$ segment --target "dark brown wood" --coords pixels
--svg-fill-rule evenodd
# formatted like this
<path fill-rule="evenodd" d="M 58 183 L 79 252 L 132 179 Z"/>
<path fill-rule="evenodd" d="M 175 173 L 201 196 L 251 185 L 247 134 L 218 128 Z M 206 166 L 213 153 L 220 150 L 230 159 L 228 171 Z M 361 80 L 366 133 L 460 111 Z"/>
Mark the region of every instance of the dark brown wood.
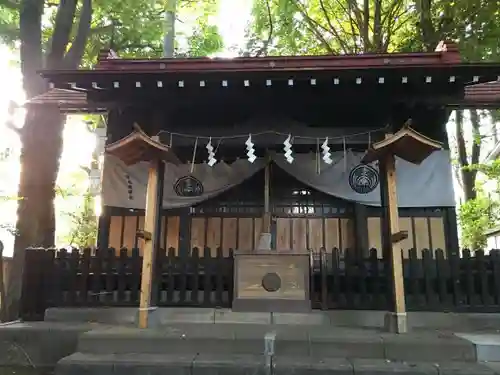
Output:
<path fill-rule="evenodd" d="M 476 302 L 474 286 L 474 280 L 473 261 L 471 257 L 471 251 L 468 249 L 463 249 L 463 257 L 465 276 L 465 287 L 467 302 L 468 306 L 474 306 Z"/>
<path fill-rule="evenodd" d="M 211 302 L 212 288 L 212 282 L 213 270 L 211 258 L 211 253 L 210 249 L 205 247 L 204 249 L 203 264 L 204 277 L 203 278 L 203 292 L 204 290 L 203 299 L 203 305 L 210 306 Z"/>
<path fill-rule="evenodd" d="M 192 279 L 191 296 L 191 300 L 194 305 L 198 305 L 199 301 L 199 287 L 200 271 L 199 267 L 200 265 L 199 248 L 195 247 L 192 251 L 191 256 L 191 261 Z"/>
<path fill-rule="evenodd" d="M 126 304 L 126 291 L 128 282 L 127 271 L 129 268 L 129 258 L 127 253 L 127 249 L 120 249 L 119 256 L 116 269 L 118 281 L 117 279 L 117 299 L 119 304 Z"/>
<path fill-rule="evenodd" d="M 80 251 L 77 249 L 73 249 L 68 260 L 68 279 L 67 277 L 68 283 L 67 304 L 71 306 L 75 305 L 77 298 L 78 285 L 79 273 Z"/>
<path fill-rule="evenodd" d="M 89 294 L 90 276 L 89 274 L 91 258 L 91 248 L 85 248 L 82 253 L 81 260 L 80 269 L 81 273 L 80 278 L 80 285 L 79 298 L 81 306 L 86 306 L 89 301 Z"/>
<path fill-rule="evenodd" d="M 477 262 L 476 266 L 477 274 L 476 272 L 477 278 L 477 284 L 479 287 L 479 293 L 481 301 L 480 300 L 481 305 L 488 306 L 491 304 L 488 291 L 488 274 L 485 256 L 483 250 L 477 250 L 475 253 L 476 262 Z"/>
<path fill-rule="evenodd" d="M 139 295 L 141 279 L 141 274 L 142 260 L 139 254 L 139 249 L 135 248 L 132 249 L 131 266 L 132 275 L 131 276 L 131 302 L 135 304 L 139 302 Z"/>
<path fill-rule="evenodd" d="M 492 273 L 493 281 L 493 297 L 495 305 L 500 305 L 500 250 L 496 249 L 490 252 L 490 259 L 492 264 L 492 268 L 493 274 Z"/>
<path fill-rule="evenodd" d="M 447 285 L 447 281 L 450 277 L 450 273 L 449 266 L 448 262 L 444 259 L 444 251 L 441 249 L 437 249 L 435 253 L 436 264 L 437 274 L 437 285 L 439 297 L 439 304 L 444 307 L 449 305 L 449 298 Z"/>
<path fill-rule="evenodd" d="M 175 284 L 176 262 L 175 248 L 168 248 L 167 264 L 167 268 L 168 272 L 167 279 L 167 303 L 171 303 L 174 299 L 174 294 L 176 286 Z"/>
<path fill-rule="evenodd" d="M 329 307 L 328 279 L 328 268 L 327 253 L 325 248 L 320 248 L 320 267 L 321 277 L 320 281 L 321 295 L 321 308 L 326 311 Z"/>

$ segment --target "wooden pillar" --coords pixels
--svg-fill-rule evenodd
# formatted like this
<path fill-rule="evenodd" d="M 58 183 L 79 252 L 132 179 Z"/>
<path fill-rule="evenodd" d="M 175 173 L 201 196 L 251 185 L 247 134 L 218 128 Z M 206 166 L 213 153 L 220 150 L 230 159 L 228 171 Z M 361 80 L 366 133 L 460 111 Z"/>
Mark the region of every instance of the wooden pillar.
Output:
<path fill-rule="evenodd" d="M 139 315 L 139 328 L 147 328 L 148 326 L 150 311 L 155 308 L 151 306 L 153 286 L 153 281 L 155 266 L 156 249 L 158 249 L 160 237 L 157 232 L 161 233 L 161 226 L 159 227 L 159 231 L 155 230 L 159 223 L 161 224 L 160 211 L 161 205 L 159 189 L 163 190 L 163 175 L 161 178 L 159 173 L 164 167 L 160 167 L 161 161 L 152 161 L 149 168 L 146 201 L 145 219 L 144 228 L 144 238 L 145 242 L 143 254 L 143 258 Z"/>
<path fill-rule="evenodd" d="M 262 222 L 262 228 L 258 246 L 259 250 L 271 250 L 271 224 L 270 201 L 270 156 L 266 156 L 267 160 L 264 172 L 265 176 L 264 181 L 264 212 Z"/>
<path fill-rule="evenodd" d="M 407 332 L 407 324 L 405 302 L 404 284 L 401 251 L 399 244 L 400 240 L 399 221 L 396 178 L 395 159 L 394 155 L 388 155 L 379 162 L 385 166 L 381 169 L 385 170 L 385 176 L 380 176 L 386 179 L 387 187 L 386 193 L 387 203 L 387 211 L 386 224 L 391 234 L 390 255 L 390 261 L 392 296 L 391 311 L 385 318 L 386 327 L 390 332 L 401 333 Z"/>

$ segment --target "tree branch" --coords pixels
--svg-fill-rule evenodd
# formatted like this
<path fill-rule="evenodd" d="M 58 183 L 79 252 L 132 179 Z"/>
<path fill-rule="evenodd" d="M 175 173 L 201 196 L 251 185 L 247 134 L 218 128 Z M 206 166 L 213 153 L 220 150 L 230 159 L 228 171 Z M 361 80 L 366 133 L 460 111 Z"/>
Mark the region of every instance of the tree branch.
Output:
<path fill-rule="evenodd" d="M 264 42 L 262 47 L 257 51 L 256 56 L 257 57 L 261 56 L 264 52 L 267 56 L 267 50 L 272 39 L 274 26 L 273 24 L 272 15 L 271 11 L 270 0 L 266 0 L 266 5 L 269 24 L 269 31 L 267 40 Z"/>
<path fill-rule="evenodd" d="M 345 54 L 348 54 L 352 52 L 349 48 L 347 44 L 344 40 L 339 34 L 336 29 L 333 25 L 331 21 L 331 19 L 327 11 L 323 0 L 320 0 L 320 6 L 322 10 L 324 16 L 331 30 L 331 32 L 335 37 L 340 45 L 342 49 Z M 343 30 L 343 34 L 346 35 L 345 30 Z"/>
<path fill-rule="evenodd" d="M 76 10 L 77 0 L 61 0 L 56 14 L 54 29 L 50 45 L 51 45 L 49 53 L 47 57 L 47 66 L 52 69 L 57 68 L 60 63 L 63 62 L 64 54 L 68 45 L 75 15 Z"/>
<path fill-rule="evenodd" d="M 67 68 L 76 69 L 80 64 L 84 53 L 88 38 L 90 34 L 91 28 L 90 28 L 92 16 L 92 0 L 83 0 L 77 32 L 75 37 L 69 50 L 64 58 L 64 64 Z"/>
<path fill-rule="evenodd" d="M 303 9 L 299 1 L 300 0 L 293 0 L 296 7 L 304 18 L 308 27 L 312 33 L 316 36 L 325 48 L 331 54 L 339 54 L 331 46 L 322 34 L 318 28 L 328 33 L 329 33 L 329 30 L 308 15 L 304 8 Z"/>

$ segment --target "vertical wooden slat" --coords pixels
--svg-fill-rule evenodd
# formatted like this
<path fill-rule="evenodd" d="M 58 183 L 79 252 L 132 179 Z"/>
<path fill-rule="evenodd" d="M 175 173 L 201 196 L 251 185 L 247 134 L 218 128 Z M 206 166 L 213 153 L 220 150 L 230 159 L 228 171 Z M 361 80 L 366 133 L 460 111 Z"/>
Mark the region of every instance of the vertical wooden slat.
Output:
<path fill-rule="evenodd" d="M 105 269 L 104 267 L 105 275 L 105 294 L 103 300 L 108 304 L 114 304 L 114 292 L 116 287 L 115 284 L 116 279 L 115 278 L 115 253 L 113 249 L 103 249 L 103 259 L 105 262 Z"/>
<path fill-rule="evenodd" d="M 137 218 L 134 216 L 126 216 L 124 219 L 124 225 L 123 242 L 123 246 L 129 249 L 133 248 L 134 246 L 136 236 Z"/>
<path fill-rule="evenodd" d="M 120 305 L 125 304 L 126 300 L 126 296 L 125 292 L 127 288 L 127 277 L 128 263 L 129 257 L 126 249 L 119 249 L 119 259 L 117 265 L 117 304 Z"/>
<path fill-rule="evenodd" d="M 174 294 L 176 286 L 175 283 L 175 279 L 176 267 L 175 269 L 176 261 L 176 249 L 172 247 L 168 248 L 167 261 L 167 265 L 168 263 L 167 270 L 168 274 L 167 279 L 167 304 L 173 304 L 174 300 Z"/>
<path fill-rule="evenodd" d="M 420 260 L 418 259 L 417 250 L 413 248 L 409 250 L 408 254 L 409 262 L 409 271 L 408 296 L 407 301 L 408 307 L 418 308 L 425 305 L 425 297 L 423 297 L 420 288 L 420 277 L 419 266 Z"/>
<path fill-rule="evenodd" d="M 473 264 L 471 257 L 471 252 L 467 249 L 463 249 L 463 259 L 465 275 L 465 282 L 467 302 L 470 307 L 474 306 L 476 298 L 475 293 L 474 283 Z"/>
<path fill-rule="evenodd" d="M 345 266 L 345 297 L 347 305 L 347 309 L 353 309 L 357 308 L 356 304 L 357 300 L 355 293 L 354 287 L 355 283 L 355 262 L 354 249 L 346 249 L 344 258 Z"/>
<path fill-rule="evenodd" d="M 303 251 L 307 250 L 307 218 L 294 218 L 292 224 L 293 238 L 292 245 L 292 249 L 296 250 Z"/>
<path fill-rule="evenodd" d="M 407 231 L 408 233 L 408 237 L 399 243 L 400 247 L 402 248 L 403 254 L 403 258 L 409 258 L 409 250 L 413 248 L 413 237 L 411 219 L 407 217 L 400 217 L 399 220 L 399 226 L 401 231 Z"/>
<path fill-rule="evenodd" d="M 123 217 L 119 216 L 112 216 L 110 220 L 109 246 L 110 247 L 114 248 L 119 249 L 122 247 L 121 240 L 121 234 Z"/>
<path fill-rule="evenodd" d="M 192 263 L 192 281 L 191 296 L 191 300 L 193 304 L 198 305 L 199 301 L 199 287 L 200 265 L 199 249 L 196 247 L 192 249 L 191 261 Z"/>
<path fill-rule="evenodd" d="M 307 247 L 315 253 L 319 253 L 320 249 L 324 247 L 323 238 L 323 220 L 318 218 L 312 218 L 308 220 L 308 232 L 309 234 Z"/>
<path fill-rule="evenodd" d="M 223 218 L 223 230 L 222 247 L 226 255 L 229 254 L 229 248 L 236 248 L 237 244 L 237 218 Z"/>
<path fill-rule="evenodd" d="M 179 246 L 180 240 L 179 242 L 180 226 L 180 216 L 169 216 L 167 220 L 167 231 L 166 248 L 173 248 L 179 250 Z M 199 237 L 202 239 L 204 237 Z M 203 228 L 204 231 L 204 227 Z"/>
<path fill-rule="evenodd" d="M 381 309 L 385 307 L 384 302 L 383 295 L 381 292 L 381 282 L 380 278 L 378 253 L 377 249 L 371 248 L 369 257 L 371 281 L 370 285 L 372 293 L 373 306 L 377 309 Z"/>
<path fill-rule="evenodd" d="M 67 269 L 67 265 L 68 255 L 66 249 L 61 249 L 55 254 L 54 263 L 55 267 L 55 271 L 53 275 L 53 286 L 54 290 L 53 295 L 54 295 L 53 300 L 54 306 L 65 306 L 65 290 L 67 286 L 65 280 L 68 274 Z"/>
<path fill-rule="evenodd" d="M 156 295 L 155 301 L 158 306 L 164 304 L 164 296 L 163 292 L 166 282 L 164 275 L 165 275 L 165 271 L 167 266 L 167 249 L 163 247 L 159 247 L 156 262 L 156 271 L 155 275 L 156 279 L 155 285 L 157 290 L 152 292 Z"/>
<path fill-rule="evenodd" d="M 461 283 L 460 256 L 458 249 L 454 249 L 456 250 L 448 251 L 448 258 L 450 266 L 451 280 L 452 289 L 453 297 L 453 303 L 455 307 L 459 307 L 462 303 Z"/>
<path fill-rule="evenodd" d="M 167 233 L 168 223 L 168 217 L 164 215 L 163 217 L 162 215 L 162 222 L 161 227 L 162 229 L 161 234 L 161 238 L 160 247 L 166 250 L 164 251 L 166 252 L 168 248 L 167 243 L 167 237 L 168 231 Z"/>
<path fill-rule="evenodd" d="M 426 218 L 414 218 L 415 227 L 415 231 L 416 247 L 417 251 L 421 251 L 424 249 L 428 249 L 430 244 L 429 241 L 428 231 L 427 220 Z"/>
<path fill-rule="evenodd" d="M 484 252 L 483 250 L 478 250 L 475 252 L 476 260 L 476 273 L 479 280 L 478 284 L 480 288 L 480 294 L 481 304 L 484 306 L 490 306 L 490 300 L 488 290 L 488 275 L 486 267 L 486 262 Z"/>
<path fill-rule="evenodd" d="M 433 310 L 436 309 L 436 298 L 433 287 L 433 278 L 434 274 L 433 269 L 435 266 L 434 262 L 431 256 L 431 251 L 428 249 L 422 249 L 422 257 L 424 268 L 424 273 L 426 301 L 427 306 Z"/>
<path fill-rule="evenodd" d="M 340 257 L 339 250 L 338 248 L 334 248 L 331 252 L 331 259 L 333 279 L 332 292 L 332 297 L 331 299 L 333 303 L 333 307 L 337 308 L 342 306 L 341 295 L 340 297 L 341 292 L 340 285 L 340 273 L 341 273 L 339 261 Z"/>
<path fill-rule="evenodd" d="M 365 259 L 366 250 L 364 251 L 356 251 L 355 255 L 357 263 L 357 277 L 356 282 L 359 286 L 359 299 L 361 308 L 370 308 L 371 306 L 367 291 L 368 276 L 366 264 Z"/>
<path fill-rule="evenodd" d="M 176 275 L 179 279 L 179 285 L 178 283 L 179 291 L 179 304 L 185 304 L 187 295 L 187 282 L 188 264 L 188 260 L 189 254 L 178 254 L 176 257 L 177 269 L 177 275 Z"/>
<path fill-rule="evenodd" d="M 378 217 L 367 217 L 368 237 L 368 245 L 370 249 L 376 249 L 378 253 L 378 257 L 382 257 L 382 240 L 381 223 L 381 219 Z"/>
<path fill-rule="evenodd" d="M 325 218 L 325 249 L 339 248 L 340 244 L 340 232 L 339 219 L 335 218 Z"/>
<path fill-rule="evenodd" d="M 78 287 L 79 269 L 80 254 L 78 249 L 73 249 L 68 260 L 68 290 L 67 301 L 66 306 L 75 306 L 77 298 Z"/>
<path fill-rule="evenodd" d="M 131 254 L 131 269 L 132 273 L 131 284 L 131 302 L 135 303 L 139 303 L 139 295 L 141 278 L 142 270 L 142 259 L 139 253 L 139 249 L 133 248 Z"/>
<path fill-rule="evenodd" d="M 449 302 L 447 290 L 447 281 L 450 275 L 447 262 L 445 261 L 444 252 L 442 249 L 435 249 L 435 255 L 437 270 L 437 281 L 439 298 L 439 302 L 442 307 L 447 306 Z"/>
<path fill-rule="evenodd" d="M 276 250 L 280 251 L 281 250 L 290 250 L 291 230 L 291 219 L 285 218 L 276 218 Z"/>
<path fill-rule="evenodd" d="M 430 231 L 431 233 L 433 250 L 440 249 L 444 249 L 444 256 L 446 253 L 446 238 L 445 233 L 444 218 L 440 217 L 431 217 L 429 219 Z"/>
<path fill-rule="evenodd" d="M 354 220 L 347 218 L 341 218 L 340 221 L 341 244 L 342 248 L 341 250 L 350 249 L 354 250 L 356 246 L 355 237 L 355 225 Z"/>
<path fill-rule="evenodd" d="M 215 257 L 217 253 L 217 248 L 221 247 L 221 217 L 210 217 L 207 221 L 207 233 L 206 237 L 207 239 L 206 246 L 210 248 L 213 253 L 211 255 Z"/>
<path fill-rule="evenodd" d="M 238 250 L 251 250 L 253 245 L 253 239 L 254 235 L 253 228 L 253 218 L 240 218 L 238 221 Z"/>
<path fill-rule="evenodd" d="M 191 221 L 191 242 L 190 247 L 192 248 L 196 247 L 201 248 L 205 248 L 205 230 L 206 232 L 205 224 L 206 220 L 202 217 L 194 217 Z M 169 219 L 169 228 L 170 226 L 170 217 Z"/>
<path fill-rule="evenodd" d="M 260 236 L 262 232 L 263 224 L 262 218 L 254 218 L 253 221 L 253 226 L 254 238 L 253 247 L 255 248 L 259 246 Z"/>
<path fill-rule="evenodd" d="M 494 302 L 496 305 L 500 305 L 500 251 L 495 249 L 491 252 L 490 259 L 492 263 L 492 269 L 493 273 L 492 276 L 493 280 L 492 281 L 494 292 Z"/>
<path fill-rule="evenodd" d="M 215 294 L 215 300 L 216 306 L 223 306 L 224 273 L 223 253 L 221 248 L 216 249 L 216 250 L 216 257 L 215 261 L 216 267 L 215 283 L 216 281 Z"/>
<path fill-rule="evenodd" d="M 213 269 L 212 265 L 211 252 L 209 248 L 204 248 L 204 253 L 203 262 L 204 268 L 203 289 L 204 293 L 203 296 L 203 305 L 207 306 L 211 306 L 212 285 L 212 281 Z"/>
<path fill-rule="evenodd" d="M 329 307 L 329 298 L 328 275 L 328 270 L 327 253 L 325 248 L 320 248 L 320 280 L 321 302 L 321 308 L 326 311 Z"/>
<path fill-rule="evenodd" d="M 99 304 L 100 300 L 100 293 L 104 289 L 101 283 L 102 271 L 103 262 L 102 261 L 102 257 L 103 251 L 96 251 L 96 255 L 91 258 L 91 262 L 92 284 L 92 296 L 91 301 L 95 304 Z"/>
<path fill-rule="evenodd" d="M 91 248 L 85 248 L 82 255 L 81 262 L 81 270 L 80 287 L 79 298 L 81 305 L 85 306 L 88 303 L 90 279 L 89 274 L 91 258 Z"/>

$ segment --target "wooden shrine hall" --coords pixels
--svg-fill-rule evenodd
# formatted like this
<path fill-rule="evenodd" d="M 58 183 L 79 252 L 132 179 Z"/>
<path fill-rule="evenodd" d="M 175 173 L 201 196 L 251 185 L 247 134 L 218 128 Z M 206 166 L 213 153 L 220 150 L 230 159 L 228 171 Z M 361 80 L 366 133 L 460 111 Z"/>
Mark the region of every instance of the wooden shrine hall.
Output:
<path fill-rule="evenodd" d="M 120 59 L 111 51 L 104 51 L 93 69 L 69 70 L 46 70 L 40 73 L 50 82 L 50 91 L 29 101 L 29 105 L 57 106 L 64 113 L 100 113 L 106 115 L 107 125 L 106 153 L 102 170 L 102 213 L 99 219 L 98 248 L 116 248 L 116 255 L 127 256 L 121 249 L 138 249 L 143 258 L 141 312 L 149 306 L 155 252 L 167 249 L 173 257 L 188 257 L 196 249 L 196 256 L 234 258 L 235 295 L 232 309 L 309 309 L 309 267 L 312 275 L 316 266 L 314 254 L 333 249 L 333 256 L 319 267 L 328 267 L 349 253 L 391 262 L 393 330 L 405 331 L 400 319 L 405 310 L 402 264 L 398 252 L 402 250 L 403 258 L 436 252 L 445 258 L 458 251 L 456 213 L 446 126 L 452 108 L 476 106 L 465 94 L 465 87 L 495 81 L 500 75 L 500 64 L 462 62 L 455 44 L 441 42 L 434 53 L 412 53 L 212 59 Z M 256 277 L 248 273 L 254 263 L 281 254 L 287 267 L 298 272 L 281 279 L 278 271 L 263 276 L 262 287 L 268 291 L 282 290 L 285 296 L 275 305 L 262 301 L 252 285 L 242 288 L 239 279 Z M 140 325 L 147 326 L 146 316 Z"/>

